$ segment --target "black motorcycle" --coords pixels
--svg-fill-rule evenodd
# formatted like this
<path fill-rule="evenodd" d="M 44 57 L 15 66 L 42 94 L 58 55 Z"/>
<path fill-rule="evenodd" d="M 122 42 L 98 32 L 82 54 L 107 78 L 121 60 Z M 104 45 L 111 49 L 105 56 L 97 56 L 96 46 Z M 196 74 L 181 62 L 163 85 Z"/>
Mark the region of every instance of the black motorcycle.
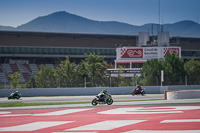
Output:
<path fill-rule="evenodd" d="M 138 89 L 140 88 L 135 88 L 131 94 L 134 96 L 135 95 L 140 95 L 140 93 L 143 97 L 145 93 L 145 89 L 144 88 Z"/>
<path fill-rule="evenodd" d="M 101 97 L 97 95 L 96 98 L 93 99 L 91 103 L 92 103 L 93 106 L 96 106 L 98 104 L 104 104 L 111 105 L 113 102 L 112 96 L 109 94 L 107 94 L 105 100 L 101 98 L 99 98 Z"/>
<path fill-rule="evenodd" d="M 13 99 L 18 99 L 16 100 L 20 99 L 21 95 L 21 93 L 16 93 L 18 94 L 12 93 L 8 96 L 8 100 Z"/>

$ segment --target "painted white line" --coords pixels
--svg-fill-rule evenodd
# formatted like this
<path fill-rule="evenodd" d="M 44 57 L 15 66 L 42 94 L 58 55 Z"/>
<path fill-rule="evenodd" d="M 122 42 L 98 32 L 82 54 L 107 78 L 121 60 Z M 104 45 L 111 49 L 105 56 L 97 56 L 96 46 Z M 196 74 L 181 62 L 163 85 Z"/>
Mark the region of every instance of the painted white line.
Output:
<path fill-rule="evenodd" d="M 150 109 L 154 109 L 159 110 L 160 108 L 162 112 L 163 109 L 169 110 L 167 111 L 176 110 L 193 110 L 200 109 L 200 106 L 162 106 L 164 107 L 160 106 L 162 107 L 150 107 Z"/>
<path fill-rule="evenodd" d="M 5 114 L 11 113 L 12 112 L 7 112 L 3 111 L 5 112 L 0 111 L 0 115 Z"/>
<path fill-rule="evenodd" d="M 176 120 L 166 120 L 159 122 L 162 123 L 168 123 L 181 122 L 200 122 L 200 119 L 180 119 Z"/>
<path fill-rule="evenodd" d="M 48 116 L 63 115 L 73 113 L 75 113 L 83 111 L 91 110 L 93 108 L 88 108 L 90 109 L 69 109 L 57 111 L 45 113 L 37 114 L 14 114 L 4 115 L 0 115 L 0 117 L 4 117 L 19 116 L 26 116 L 30 115 L 35 116 Z"/>
<path fill-rule="evenodd" d="M 131 130 L 133 131 L 122 132 L 125 133 L 200 133 L 200 130 Z"/>
<path fill-rule="evenodd" d="M 138 107 L 134 108 L 117 108 L 109 110 L 98 112 L 100 114 L 155 114 L 170 113 L 182 113 L 182 111 L 170 111 L 162 110 L 162 112 L 159 108 L 159 110 L 152 110 L 149 108 Z"/>
<path fill-rule="evenodd" d="M 41 129 L 50 127 L 55 126 L 56 126 L 69 123 L 74 122 L 72 121 L 50 121 L 46 122 L 37 122 L 21 125 L 9 127 L 6 127 L 0 128 L 0 132 L 3 131 L 33 131 Z"/>
<path fill-rule="evenodd" d="M 172 113 L 183 113 L 184 110 L 191 110 L 200 109 L 200 106 L 165 106 L 161 107 L 140 107 L 124 108 L 117 108 L 109 110 L 98 112 L 100 114 L 155 114 Z"/>
<path fill-rule="evenodd" d="M 83 126 L 79 127 L 66 130 L 64 131 L 74 131 L 78 130 L 76 131 L 81 130 L 110 130 L 121 127 L 129 125 L 138 123 L 146 121 L 147 120 L 109 120 L 111 121 L 107 120 L 109 121 L 104 121 L 96 123 Z"/>
<path fill-rule="evenodd" d="M 32 114 L 11 114 L 9 115 L 1 115 L 0 117 L 6 117 L 19 116 L 27 116 Z"/>
<path fill-rule="evenodd" d="M 32 114 L 35 116 L 50 116 L 59 115 L 63 115 L 73 113 L 84 111 L 90 110 L 93 108 L 88 108 L 90 109 L 70 109 L 62 110 L 53 112 L 38 114 Z"/>
<path fill-rule="evenodd" d="M 95 132 L 52 132 L 55 133 L 97 133 Z"/>

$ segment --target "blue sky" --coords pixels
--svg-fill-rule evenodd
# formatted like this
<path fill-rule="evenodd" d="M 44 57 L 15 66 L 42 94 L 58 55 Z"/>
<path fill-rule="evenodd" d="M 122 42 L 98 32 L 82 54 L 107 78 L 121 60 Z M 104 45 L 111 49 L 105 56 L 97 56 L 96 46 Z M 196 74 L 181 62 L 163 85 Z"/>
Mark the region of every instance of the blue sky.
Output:
<path fill-rule="evenodd" d="M 0 0 L 0 25 L 7 26 L 12 26 L 16 27 L 26 23 L 40 16 L 44 16 L 53 13 L 53 12 L 64 11 L 84 17 L 90 19 L 101 21 L 117 21 L 126 23 L 134 25 L 142 25 L 146 23 L 159 23 L 159 0 Z M 173 23 L 184 20 L 191 20 L 200 23 L 200 0 L 160 0 L 160 23 Z"/>

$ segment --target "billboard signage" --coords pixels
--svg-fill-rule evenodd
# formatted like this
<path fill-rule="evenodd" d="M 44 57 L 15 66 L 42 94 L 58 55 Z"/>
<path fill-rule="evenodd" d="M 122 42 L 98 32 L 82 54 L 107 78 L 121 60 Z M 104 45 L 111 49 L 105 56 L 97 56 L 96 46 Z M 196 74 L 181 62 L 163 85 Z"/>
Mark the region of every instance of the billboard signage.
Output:
<path fill-rule="evenodd" d="M 143 58 L 143 49 L 141 48 L 137 48 L 139 49 L 136 48 L 134 49 L 121 49 L 121 58 Z"/>
<path fill-rule="evenodd" d="M 179 56 L 179 52 L 180 54 L 179 49 L 180 48 L 164 48 L 163 50 L 164 54 L 163 52 L 165 58 L 168 53 L 173 53 L 178 56 Z"/>
<path fill-rule="evenodd" d="M 155 47 L 148 47 L 144 48 L 144 58 L 150 59 L 151 58 L 158 58 L 160 56 L 159 51 L 159 49 Z"/>
<path fill-rule="evenodd" d="M 121 48 L 117 48 L 117 59 L 146 59 L 161 58 L 165 58 L 168 53 L 173 53 L 180 57 L 181 57 L 181 48 L 179 47 L 125 47 Z"/>

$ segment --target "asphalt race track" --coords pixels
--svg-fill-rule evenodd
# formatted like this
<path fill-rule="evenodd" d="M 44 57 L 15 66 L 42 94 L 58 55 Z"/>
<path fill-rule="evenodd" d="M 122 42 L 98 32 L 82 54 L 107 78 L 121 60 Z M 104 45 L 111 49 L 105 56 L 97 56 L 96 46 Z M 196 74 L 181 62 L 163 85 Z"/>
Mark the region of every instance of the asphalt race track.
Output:
<path fill-rule="evenodd" d="M 8 110 L 0 111 L 0 133 L 53 133 L 103 133 L 107 132 L 112 133 L 200 133 L 200 104 L 181 104 L 179 105 L 151 105 L 129 106 L 102 106 L 94 107 L 68 108 L 44 109 Z"/>
<path fill-rule="evenodd" d="M 93 98 L 95 98 L 95 96 L 65 96 L 55 97 L 57 96 L 53 97 L 23 97 L 23 93 L 22 96 L 20 100 L 9 100 L 5 97 L 6 98 L 0 98 L 0 103 L 7 102 L 15 102 L 17 101 L 27 103 L 33 103 L 50 102 L 79 102 L 92 101 Z M 115 102 L 116 101 L 120 101 L 137 100 L 143 100 L 160 99 L 164 99 L 164 95 L 162 94 L 147 94 L 144 96 L 138 95 L 134 96 L 130 95 L 112 95 L 112 96 Z"/>

